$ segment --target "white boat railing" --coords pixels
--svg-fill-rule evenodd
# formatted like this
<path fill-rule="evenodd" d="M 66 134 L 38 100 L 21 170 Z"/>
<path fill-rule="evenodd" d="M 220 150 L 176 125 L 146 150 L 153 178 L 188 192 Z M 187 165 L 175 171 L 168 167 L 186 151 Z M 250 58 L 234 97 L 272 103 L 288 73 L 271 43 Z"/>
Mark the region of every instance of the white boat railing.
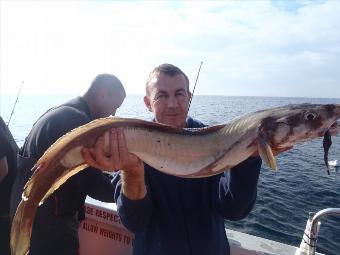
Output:
<path fill-rule="evenodd" d="M 316 249 L 318 234 L 320 227 L 321 223 L 320 221 L 322 217 L 332 215 L 340 216 L 340 208 L 328 208 L 320 211 L 315 214 L 316 213 L 311 213 L 309 214 L 309 218 L 307 221 L 306 227 L 300 246 L 300 248 L 296 251 L 295 255 L 314 255 L 316 251 Z"/>

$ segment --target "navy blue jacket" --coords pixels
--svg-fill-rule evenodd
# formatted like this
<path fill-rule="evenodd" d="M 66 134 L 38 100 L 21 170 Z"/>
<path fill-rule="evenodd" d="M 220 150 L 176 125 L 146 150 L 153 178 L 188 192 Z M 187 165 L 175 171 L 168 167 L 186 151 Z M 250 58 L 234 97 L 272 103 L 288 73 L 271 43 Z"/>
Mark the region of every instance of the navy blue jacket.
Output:
<path fill-rule="evenodd" d="M 190 179 L 181 178 L 165 174 L 145 164 L 145 179 L 147 187 L 147 194 L 145 198 L 140 200 L 130 200 L 122 194 L 119 174 L 115 175 L 113 181 L 115 185 L 115 198 L 119 214 L 124 225 L 135 234 L 134 248 L 133 255 L 192 255 L 208 254 L 221 255 L 226 255 L 230 253 L 224 225 L 224 219 L 237 220 L 244 218 L 252 209 L 256 200 L 257 186 L 262 160 L 258 157 L 251 157 L 232 169 L 221 174 L 206 178 Z M 191 128 L 204 127 L 202 123 L 190 118 L 187 121 L 187 127 Z"/>

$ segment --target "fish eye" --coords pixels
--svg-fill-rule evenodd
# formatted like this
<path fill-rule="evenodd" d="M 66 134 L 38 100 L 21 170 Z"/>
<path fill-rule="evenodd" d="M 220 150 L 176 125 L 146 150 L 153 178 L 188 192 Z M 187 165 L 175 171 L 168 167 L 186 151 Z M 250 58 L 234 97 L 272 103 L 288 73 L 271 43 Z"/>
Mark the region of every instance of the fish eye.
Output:
<path fill-rule="evenodd" d="M 304 116 L 305 120 L 311 121 L 316 119 L 317 118 L 317 114 L 313 112 L 307 112 Z"/>

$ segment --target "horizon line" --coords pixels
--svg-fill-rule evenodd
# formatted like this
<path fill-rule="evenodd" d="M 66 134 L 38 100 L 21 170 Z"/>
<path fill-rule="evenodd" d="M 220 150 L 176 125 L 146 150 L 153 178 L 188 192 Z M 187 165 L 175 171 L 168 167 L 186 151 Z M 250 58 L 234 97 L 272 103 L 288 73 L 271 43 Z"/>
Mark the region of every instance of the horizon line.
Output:
<path fill-rule="evenodd" d="M 264 96 L 258 95 L 227 95 L 207 94 L 195 94 L 194 97 L 201 96 L 222 97 L 250 97 L 269 98 L 267 97 L 276 98 L 300 98 L 321 99 L 340 99 L 340 97 L 331 97 L 321 96 L 317 97 L 313 96 L 285 96 L 265 95 Z M 49 96 L 83 96 L 76 93 L 45 93 L 41 92 L 43 93 L 30 93 L 22 94 L 21 97 L 25 95 L 30 96 L 36 96 L 40 95 L 41 97 L 42 95 Z M 0 100 L 2 96 L 17 96 L 17 93 L 12 92 L 3 92 L 5 93 L 0 93 Z M 127 97 L 132 96 L 145 96 L 145 94 L 133 93 L 129 93 L 131 94 L 127 94 Z"/>

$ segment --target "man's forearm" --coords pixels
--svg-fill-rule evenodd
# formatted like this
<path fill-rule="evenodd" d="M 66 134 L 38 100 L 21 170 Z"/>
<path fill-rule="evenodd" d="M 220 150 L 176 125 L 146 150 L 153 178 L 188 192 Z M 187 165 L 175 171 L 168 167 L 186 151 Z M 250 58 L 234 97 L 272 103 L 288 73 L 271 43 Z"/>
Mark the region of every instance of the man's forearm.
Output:
<path fill-rule="evenodd" d="M 121 175 L 122 189 L 123 194 L 128 198 L 132 200 L 137 200 L 142 199 L 145 197 L 146 193 L 146 188 L 144 176 L 144 169 L 141 169 L 137 171 L 129 171 L 121 170 Z"/>

